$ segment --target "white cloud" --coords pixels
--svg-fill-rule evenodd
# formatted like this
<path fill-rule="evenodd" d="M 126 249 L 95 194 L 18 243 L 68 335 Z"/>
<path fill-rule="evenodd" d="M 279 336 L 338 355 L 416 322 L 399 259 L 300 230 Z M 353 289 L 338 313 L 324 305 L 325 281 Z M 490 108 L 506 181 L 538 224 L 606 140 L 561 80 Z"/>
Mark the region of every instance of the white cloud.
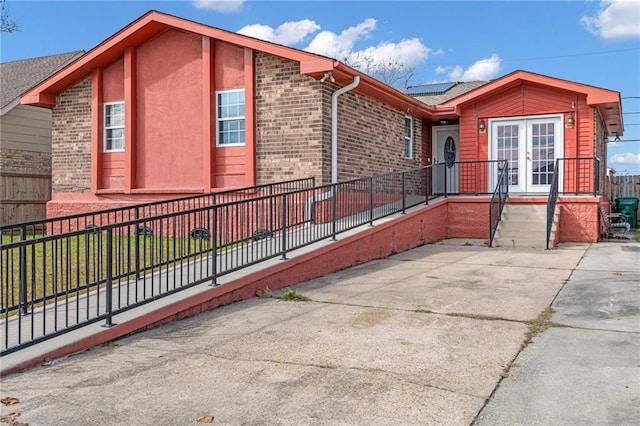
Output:
<path fill-rule="evenodd" d="M 315 22 L 307 19 L 294 22 L 287 22 L 275 28 L 266 25 L 256 24 L 246 26 L 239 30 L 238 33 L 269 41 L 291 46 L 302 42 L 307 36 L 316 33 L 310 43 L 303 50 L 337 59 L 355 67 L 367 65 L 373 67 L 379 64 L 388 64 L 389 62 L 409 67 L 416 66 L 424 62 L 430 54 L 442 54 L 441 50 L 434 52 L 426 46 L 417 38 L 404 39 L 399 42 L 384 41 L 375 46 L 371 46 L 360 50 L 355 49 L 356 44 L 367 39 L 376 28 L 377 24 L 376 19 L 369 18 L 338 33 L 325 30 L 318 32 L 322 28 Z"/>
<path fill-rule="evenodd" d="M 388 42 L 383 42 L 375 46 L 370 47 L 358 52 L 353 52 L 357 55 L 361 55 L 372 60 L 375 64 L 383 64 L 391 62 L 403 65 L 409 67 L 415 66 L 425 61 L 428 57 L 431 50 L 427 47 L 417 38 L 403 40 L 398 43 Z"/>
<path fill-rule="evenodd" d="M 375 69 L 377 66 L 392 63 L 409 67 L 416 66 L 424 62 L 432 51 L 417 38 L 404 39 L 399 42 L 384 41 L 374 46 L 367 47 L 361 50 L 355 50 L 356 44 L 367 37 L 376 29 L 377 21 L 371 17 L 356 26 L 350 27 L 338 34 L 328 31 L 323 31 L 315 36 L 311 42 L 304 50 L 337 59 L 355 67 Z"/>
<path fill-rule="evenodd" d="M 303 41 L 305 37 L 319 30 L 320 26 L 313 21 L 305 19 L 300 21 L 290 22 L 286 22 L 275 29 L 266 25 L 256 24 L 246 26 L 240 29 L 237 33 L 284 45 L 293 45 Z"/>
<path fill-rule="evenodd" d="M 640 164 L 640 153 L 636 154 L 628 152 L 624 154 L 617 154 L 613 155 L 611 159 L 611 163 L 618 164 Z"/>
<path fill-rule="evenodd" d="M 486 81 L 491 79 L 499 73 L 501 66 L 501 59 L 498 54 L 493 54 L 491 57 L 478 60 L 475 63 L 465 70 L 461 66 L 449 67 L 439 67 L 435 70 L 437 74 L 442 74 L 449 71 L 449 78 L 453 81 L 478 81 L 476 80 Z"/>
<path fill-rule="evenodd" d="M 349 57 L 353 54 L 355 43 L 360 39 L 365 37 L 373 31 L 376 27 L 377 21 L 372 18 L 368 18 L 363 22 L 355 26 L 350 27 L 344 30 L 339 34 L 328 31 L 323 31 L 316 35 L 308 46 L 303 50 L 331 57 L 335 59 L 342 60 Z"/>
<path fill-rule="evenodd" d="M 587 30 L 594 34 L 606 39 L 640 37 L 640 0 L 601 0 L 600 5 L 600 10 L 596 16 L 582 16 L 581 22 Z"/>
<path fill-rule="evenodd" d="M 223 13 L 227 13 L 239 11 L 242 7 L 245 0 L 194 0 L 194 6 L 197 8 L 209 9 L 218 12 Z"/>
<path fill-rule="evenodd" d="M 447 72 L 447 67 L 439 66 L 435 69 L 436 74 L 443 74 Z"/>

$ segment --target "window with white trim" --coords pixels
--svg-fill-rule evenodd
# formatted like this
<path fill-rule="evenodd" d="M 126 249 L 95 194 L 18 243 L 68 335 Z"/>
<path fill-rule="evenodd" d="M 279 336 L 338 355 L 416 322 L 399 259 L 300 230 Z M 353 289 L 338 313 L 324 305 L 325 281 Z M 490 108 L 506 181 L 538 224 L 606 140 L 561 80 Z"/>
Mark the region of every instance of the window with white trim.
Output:
<path fill-rule="evenodd" d="M 413 159 L 413 147 L 414 143 L 413 126 L 413 117 L 405 117 L 404 136 L 404 158 L 409 159 Z"/>
<path fill-rule="evenodd" d="M 113 152 L 124 151 L 125 131 L 125 107 L 124 102 L 109 102 L 104 104 L 104 152 Z"/>
<path fill-rule="evenodd" d="M 245 145 L 245 89 L 217 92 L 216 98 L 217 100 L 217 146 Z"/>

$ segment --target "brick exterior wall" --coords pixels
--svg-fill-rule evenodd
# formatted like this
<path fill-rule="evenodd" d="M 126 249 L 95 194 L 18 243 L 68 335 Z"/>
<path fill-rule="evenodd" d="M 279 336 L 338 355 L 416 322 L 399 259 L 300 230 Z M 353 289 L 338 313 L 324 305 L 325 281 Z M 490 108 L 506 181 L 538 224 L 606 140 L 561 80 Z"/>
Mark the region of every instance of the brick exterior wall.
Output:
<path fill-rule="evenodd" d="M 258 184 L 290 179 L 315 176 L 318 184 L 331 183 L 331 95 L 341 87 L 328 81 L 323 83 L 299 73 L 299 65 L 295 62 L 256 51 L 256 133 L 257 155 L 256 168 Z M 423 128 L 421 120 L 414 118 L 414 160 L 404 159 L 404 113 L 354 92 L 347 92 L 338 98 L 338 180 L 342 181 L 420 166 L 423 152 L 422 143 Z"/>
<path fill-rule="evenodd" d="M 51 154 L 42 152 L 29 151 L 0 148 L 0 171 L 5 172 L 27 174 L 34 174 L 39 175 L 51 173 Z"/>
<path fill-rule="evenodd" d="M 338 104 L 338 180 L 342 181 L 371 176 L 392 171 L 398 171 L 421 166 L 422 152 L 422 121 L 414 117 L 413 124 L 414 145 L 413 150 L 413 160 L 404 159 L 404 136 L 405 116 L 404 112 L 396 110 L 379 102 L 354 92 L 348 92 L 340 96 Z M 331 95 L 329 92 L 329 106 Z"/>
<path fill-rule="evenodd" d="M 255 63 L 256 77 L 256 176 L 258 184 L 308 177 L 321 177 L 323 168 L 323 141 L 330 140 L 330 119 L 323 107 L 323 85 L 312 78 L 299 74 L 299 63 L 256 51 Z"/>
<path fill-rule="evenodd" d="M 52 192 L 57 193 L 87 193 L 91 191 L 91 115 L 92 79 L 90 76 L 58 95 L 56 105 L 52 111 Z"/>

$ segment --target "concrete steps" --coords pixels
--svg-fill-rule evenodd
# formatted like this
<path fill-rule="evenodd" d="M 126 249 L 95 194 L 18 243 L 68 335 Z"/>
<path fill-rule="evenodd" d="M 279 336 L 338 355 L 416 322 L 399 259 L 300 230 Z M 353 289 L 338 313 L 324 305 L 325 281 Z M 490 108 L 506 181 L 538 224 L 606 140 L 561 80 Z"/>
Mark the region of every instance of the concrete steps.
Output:
<path fill-rule="evenodd" d="M 493 247 L 534 248 L 546 248 L 547 204 L 507 204 L 504 208 L 502 215 L 501 221 L 496 232 L 493 243 Z M 551 241 L 554 241 L 558 220 L 559 209 L 556 206 L 556 210 L 552 227 Z"/>

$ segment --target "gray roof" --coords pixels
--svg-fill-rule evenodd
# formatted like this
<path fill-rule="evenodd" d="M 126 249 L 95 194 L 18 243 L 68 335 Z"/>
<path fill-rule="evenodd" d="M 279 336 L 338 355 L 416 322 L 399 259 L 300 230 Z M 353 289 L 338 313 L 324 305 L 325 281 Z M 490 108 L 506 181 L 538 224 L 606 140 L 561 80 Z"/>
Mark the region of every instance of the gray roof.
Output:
<path fill-rule="evenodd" d="M 21 95 L 70 62 L 84 53 L 84 50 L 65 53 L 34 58 L 2 63 L 0 65 L 0 75 L 1 79 L 0 92 L 0 108 L 3 108 L 11 103 Z"/>
<path fill-rule="evenodd" d="M 406 93 L 414 97 L 427 105 L 437 105 L 459 96 L 477 88 L 489 82 L 487 81 L 471 81 L 469 82 L 461 82 L 439 83 L 418 85 L 407 88 Z"/>

